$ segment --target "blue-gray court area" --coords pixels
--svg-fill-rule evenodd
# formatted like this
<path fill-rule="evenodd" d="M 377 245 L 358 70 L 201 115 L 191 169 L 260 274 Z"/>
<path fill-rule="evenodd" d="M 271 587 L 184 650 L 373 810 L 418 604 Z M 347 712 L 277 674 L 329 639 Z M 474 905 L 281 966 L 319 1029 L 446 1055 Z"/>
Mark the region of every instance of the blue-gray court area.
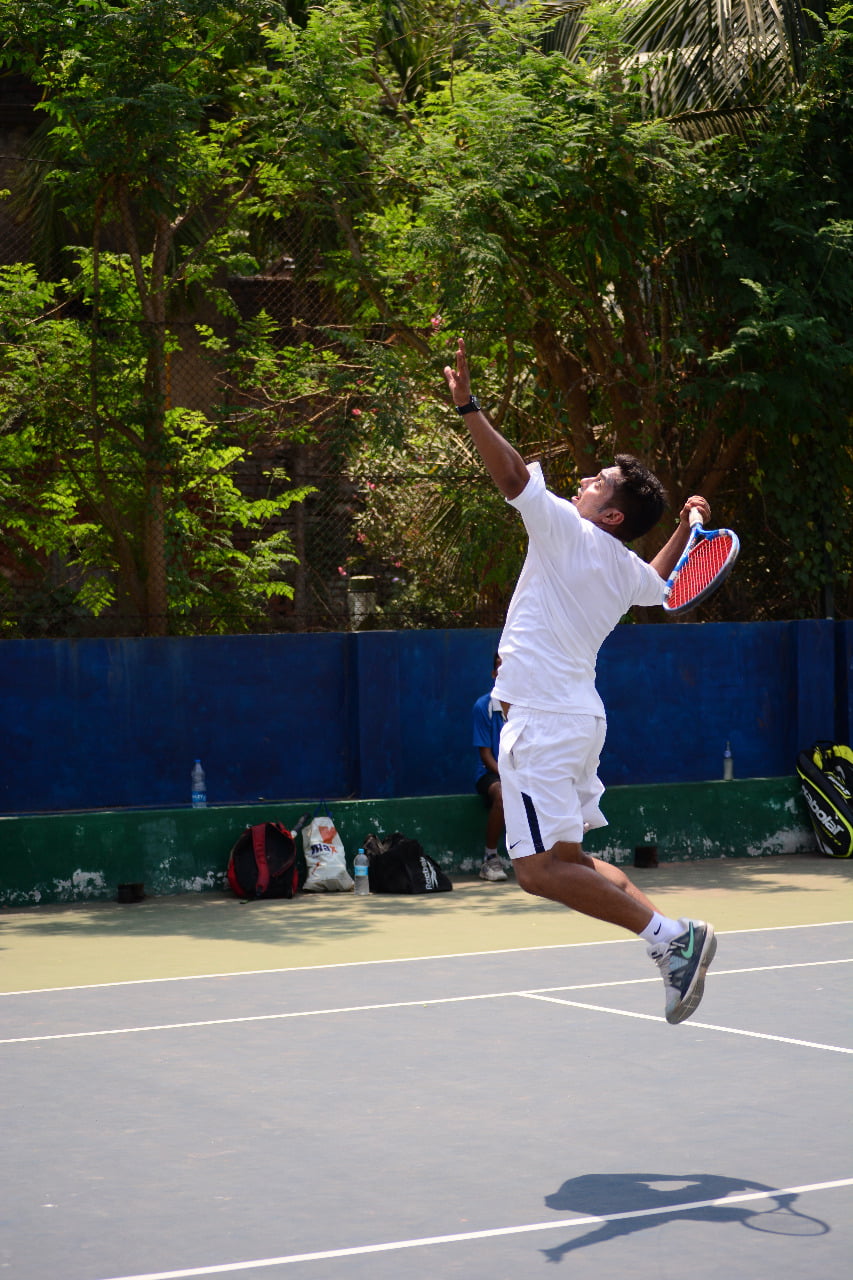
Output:
<path fill-rule="evenodd" d="M 851 923 L 723 932 L 703 1003 L 692 1020 L 674 1028 L 663 1022 L 661 982 L 635 940 L 1 995 L 5 1190 L 0 1211 L 0 1267 L 17 1280 L 158 1280 L 235 1275 L 326 1280 L 524 1280 L 547 1275 L 583 1280 L 848 1279 L 853 1248 L 853 1147 L 850 1142 Z"/>
<path fill-rule="evenodd" d="M 445 795 L 468 792 L 472 788 L 471 704 L 490 687 L 493 651 L 500 633 L 492 629 L 339 634 L 57 641 L 4 641 L 0 650 L 0 738 L 4 745 L 0 785 L 0 813 L 20 813 L 97 808 L 185 805 L 189 799 L 189 772 L 194 757 L 204 760 L 211 803 Z M 621 625 L 607 640 L 599 658 L 598 684 L 608 710 L 609 730 L 601 772 L 606 786 L 719 779 L 725 743 L 731 741 L 737 778 L 793 775 L 797 753 L 817 739 L 850 742 L 853 722 L 853 622 L 804 621 L 788 623 Z"/>

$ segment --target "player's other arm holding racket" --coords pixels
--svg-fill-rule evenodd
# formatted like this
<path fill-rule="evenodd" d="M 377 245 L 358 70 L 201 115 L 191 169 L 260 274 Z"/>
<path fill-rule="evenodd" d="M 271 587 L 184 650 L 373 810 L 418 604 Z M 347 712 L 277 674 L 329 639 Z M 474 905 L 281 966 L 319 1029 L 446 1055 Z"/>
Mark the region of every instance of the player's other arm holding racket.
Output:
<path fill-rule="evenodd" d="M 710 517 L 710 507 L 706 499 L 699 495 L 693 495 L 687 499 L 681 510 L 677 526 L 671 537 L 650 562 L 652 566 L 663 580 L 667 581 L 687 545 L 691 532 L 690 511 L 695 508 L 701 515 L 703 524 L 707 523 Z"/>

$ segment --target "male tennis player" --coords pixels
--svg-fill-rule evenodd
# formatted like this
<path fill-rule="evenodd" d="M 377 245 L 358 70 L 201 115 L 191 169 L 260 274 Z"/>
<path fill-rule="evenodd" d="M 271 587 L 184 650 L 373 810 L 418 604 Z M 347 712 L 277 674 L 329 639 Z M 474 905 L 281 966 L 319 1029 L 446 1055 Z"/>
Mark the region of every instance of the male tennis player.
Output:
<path fill-rule="evenodd" d="M 583 853 L 583 831 L 607 825 L 598 805 L 604 789 L 596 775 L 606 727 L 604 708 L 595 686 L 596 657 L 605 638 L 632 606 L 661 605 L 667 578 L 689 540 L 689 509 L 698 506 L 707 522 L 711 510 L 703 496 L 691 496 L 683 506 L 675 533 L 648 565 L 625 545 L 654 527 L 663 513 L 667 497 L 658 479 L 636 459 L 623 454 L 594 477 L 584 479 L 570 502 L 547 490 L 539 463 L 528 466 L 514 447 L 493 427 L 472 395 L 464 340 L 459 338 L 455 366 L 443 370 L 454 402 L 497 488 L 521 514 L 528 536 L 527 556 L 510 603 L 499 647 L 501 662 L 493 690 L 508 716 L 501 735 L 499 760 L 508 850 L 519 885 L 526 891 L 622 927 L 644 939 L 665 983 L 667 1022 L 678 1023 L 692 1015 L 702 998 L 705 975 L 717 948 L 713 927 L 701 921 L 665 918 L 619 868 Z"/>

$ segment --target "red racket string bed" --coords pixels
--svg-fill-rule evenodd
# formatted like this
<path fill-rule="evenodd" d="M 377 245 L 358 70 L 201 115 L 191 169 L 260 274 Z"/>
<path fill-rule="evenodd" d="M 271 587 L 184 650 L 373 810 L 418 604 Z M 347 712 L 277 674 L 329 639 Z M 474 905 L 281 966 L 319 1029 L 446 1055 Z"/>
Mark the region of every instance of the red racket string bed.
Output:
<path fill-rule="evenodd" d="M 667 582 L 663 608 L 669 614 L 678 614 L 695 607 L 724 581 L 738 556 L 740 547 L 737 535 L 729 529 L 705 531 L 698 511 L 694 509 L 690 513 L 691 532 L 689 541 Z"/>

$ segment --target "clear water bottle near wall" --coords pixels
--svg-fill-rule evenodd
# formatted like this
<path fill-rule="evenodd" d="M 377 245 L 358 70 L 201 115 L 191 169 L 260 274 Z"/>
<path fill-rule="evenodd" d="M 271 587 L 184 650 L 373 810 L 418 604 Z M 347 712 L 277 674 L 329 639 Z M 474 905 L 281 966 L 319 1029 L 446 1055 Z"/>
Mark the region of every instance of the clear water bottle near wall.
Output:
<path fill-rule="evenodd" d="M 191 799 L 192 807 L 199 808 L 207 806 L 206 780 L 205 772 L 199 759 L 196 759 L 191 772 Z"/>
<path fill-rule="evenodd" d="M 727 741 L 723 756 L 723 780 L 733 780 L 733 757 L 731 749 L 730 742 Z"/>
<path fill-rule="evenodd" d="M 369 861 L 362 848 L 360 848 L 354 860 L 354 891 L 356 895 L 366 895 L 370 893 L 369 884 Z"/>

